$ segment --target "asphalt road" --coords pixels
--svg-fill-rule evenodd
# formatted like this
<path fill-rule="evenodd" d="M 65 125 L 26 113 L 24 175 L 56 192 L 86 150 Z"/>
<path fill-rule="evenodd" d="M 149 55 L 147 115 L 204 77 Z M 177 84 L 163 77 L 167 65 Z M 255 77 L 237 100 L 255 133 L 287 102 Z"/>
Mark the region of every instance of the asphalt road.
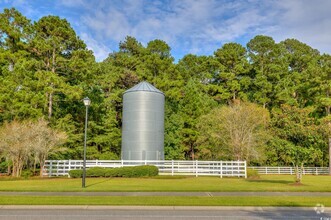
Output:
<path fill-rule="evenodd" d="M 313 208 L 266 207 L 131 207 L 95 206 L 10 206 L 0 206 L 0 220 L 107 220 L 131 220 L 154 219 L 158 220 L 162 219 L 181 220 L 198 220 L 241 219 L 298 219 L 308 219 L 331 220 L 331 209 L 326 210 L 322 213 L 318 214 Z"/>
<path fill-rule="evenodd" d="M 173 220 L 177 219 L 190 220 L 200 219 L 204 220 L 221 219 L 308 219 L 331 220 L 331 208 L 326 208 L 315 210 L 311 207 L 304 208 L 284 207 L 209 207 L 159 206 L 91 206 L 34 206 L 0 205 L 0 220 L 95 220 L 127 220 L 154 219 L 158 220 L 169 219 Z M 302 192 L 298 193 L 294 192 L 0 192 L 0 200 L 2 195 L 8 195 L 12 196 L 23 195 L 58 196 L 203 196 L 270 196 L 302 196 L 306 197 L 315 196 L 331 197 L 331 193 L 315 192 Z"/>

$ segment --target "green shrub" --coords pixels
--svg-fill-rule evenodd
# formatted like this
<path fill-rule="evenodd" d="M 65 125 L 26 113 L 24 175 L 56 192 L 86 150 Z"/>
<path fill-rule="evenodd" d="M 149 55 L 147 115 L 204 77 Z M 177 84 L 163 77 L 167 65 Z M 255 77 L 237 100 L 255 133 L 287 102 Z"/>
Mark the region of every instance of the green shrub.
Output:
<path fill-rule="evenodd" d="M 105 177 L 129 177 L 127 178 L 134 177 L 144 177 L 157 176 L 158 174 L 158 169 L 156 166 L 144 165 L 142 166 L 122 167 L 118 168 L 104 169 L 106 170 L 105 175 Z"/>
<path fill-rule="evenodd" d="M 33 171 L 31 170 L 23 170 L 21 174 L 22 177 L 26 179 L 28 179 L 28 178 L 33 176 Z"/>
<path fill-rule="evenodd" d="M 119 177 L 120 175 L 120 169 L 118 168 L 108 168 L 106 169 L 105 170 L 105 177 Z"/>
<path fill-rule="evenodd" d="M 70 170 L 69 172 L 69 176 L 72 178 L 81 178 L 83 173 L 83 170 L 79 169 L 81 170 Z"/>
<path fill-rule="evenodd" d="M 7 171 L 8 167 L 8 162 L 4 161 L 3 161 L 1 162 L 0 163 L 0 173 L 6 173 L 8 170 Z"/>
<path fill-rule="evenodd" d="M 105 176 L 105 168 L 99 167 L 94 167 L 87 169 L 86 173 L 86 177 L 101 177 Z"/>
<path fill-rule="evenodd" d="M 119 175 L 119 177 L 136 177 L 139 175 L 135 173 L 136 167 L 121 167 L 123 168 L 118 168 L 116 169 L 120 169 L 118 173 Z"/>
<path fill-rule="evenodd" d="M 86 173 L 86 177 L 128 177 L 126 178 L 135 177 L 146 177 L 157 176 L 158 174 L 158 168 L 155 166 L 147 165 L 143 165 L 141 166 L 124 167 L 114 168 L 109 168 L 95 167 L 87 169 Z M 81 178 L 82 176 L 83 171 L 81 170 L 70 170 L 69 173 L 70 177 L 75 178 Z"/>
<path fill-rule="evenodd" d="M 247 169 L 247 178 L 254 179 L 259 179 L 260 177 L 259 172 L 258 174 L 258 170 L 252 169 Z"/>
<path fill-rule="evenodd" d="M 134 174 L 140 177 L 146 177 L 157 176 L 158 174 L 158 168 L 155 166 L 147 165 L 143 165 L 145 166 L 138 166 L 134 167 Z"/>

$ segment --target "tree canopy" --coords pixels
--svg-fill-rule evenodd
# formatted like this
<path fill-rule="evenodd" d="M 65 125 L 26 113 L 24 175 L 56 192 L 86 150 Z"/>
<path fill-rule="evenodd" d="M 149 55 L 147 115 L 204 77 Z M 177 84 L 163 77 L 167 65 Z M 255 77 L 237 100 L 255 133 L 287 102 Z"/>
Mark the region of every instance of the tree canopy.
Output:
<path fill-rule="evenodd" d="M 87 95 L 93 102 L 90 108 L 87 150 L 87 159 L 120 159 L 122 115 L 122 93 L 142 80 L 148 81 L 166 94 L 165 141 L 165 159 L 247 159 L 253 164 L 276 165 L 290 165 L 299 158 L 307 165 L 326 165 L 328 161 L 328 130 L 323 122 L 329 118 L 331 106 L 330 90 L 331 86 L 331 60 L 329 54 L 323 54 L 306 44 L 295 39 L 286 39 L 278 43 L 270 36 L 257 35 L 245 45 L 229 42 L 217 48 L 212 56 L 188 54 L 176 62 L 171 54 L 171 47 L 161 39 L 152 40 L 145 45 L 132 36 L 128 36 L 119 43 L 119 49 L 115 50 L 102 62 L 96 62 L 93 54 L 75 32 L 67 20 L 53 15 L 45 16 L 33 22 L 14 8 L 4 10 L 0 15 L 0 125 L 5 128 L 10 122 L 30 120 L 37 121 L 43 118 L 47 120 L 47 126 L 66 133 L 66 150 L 47 156 L 51 159 L 82 159 L 84 116 L 84 107 L 81 99 Z M 232 133 L 244 129 L 240 136 Z M 3 166 L 4 158 L 0 162 L 0 170 Z"/>

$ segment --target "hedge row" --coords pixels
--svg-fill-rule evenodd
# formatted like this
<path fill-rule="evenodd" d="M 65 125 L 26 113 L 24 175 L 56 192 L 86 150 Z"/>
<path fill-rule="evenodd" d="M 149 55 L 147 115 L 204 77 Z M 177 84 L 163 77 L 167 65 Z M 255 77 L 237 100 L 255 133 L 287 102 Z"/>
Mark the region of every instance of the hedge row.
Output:
<path fill-rule="evenodd" d="M 90 168 L 86 170 L 86 177 L 144 177 L 157 176 L 158 174 L 158 169 L 156 166 L 148 165 L 144 165 L 140 166 L 125 167 L 115 168 L 108 168 L 96 167 Z M 73 178 L 81 178 L 83 173 L 83 170 L 79 169 L 81 170 L 73 170 L 69 171 L 69 176 Z"/>

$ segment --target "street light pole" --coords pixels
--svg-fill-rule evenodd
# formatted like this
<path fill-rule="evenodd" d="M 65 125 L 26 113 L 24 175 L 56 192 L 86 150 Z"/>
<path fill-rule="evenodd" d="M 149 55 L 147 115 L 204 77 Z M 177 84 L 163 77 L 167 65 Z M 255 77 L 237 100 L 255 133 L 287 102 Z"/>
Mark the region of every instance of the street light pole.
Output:
<path fill-rule="evenodd" d="M 87 135 L 87 131 L 88 115 L 88 108 L 90 105 L 91 104 L 91 100 L 87 97 L 86 96 L 83 100 L 84 104 L 86 108 L 85 122 L 85 126 L 84 141 L 84 145 L 83 162 L 83 169 L 82 184 L 82 188 L 85 188 L 86 169 L 86 149 Z"/>

